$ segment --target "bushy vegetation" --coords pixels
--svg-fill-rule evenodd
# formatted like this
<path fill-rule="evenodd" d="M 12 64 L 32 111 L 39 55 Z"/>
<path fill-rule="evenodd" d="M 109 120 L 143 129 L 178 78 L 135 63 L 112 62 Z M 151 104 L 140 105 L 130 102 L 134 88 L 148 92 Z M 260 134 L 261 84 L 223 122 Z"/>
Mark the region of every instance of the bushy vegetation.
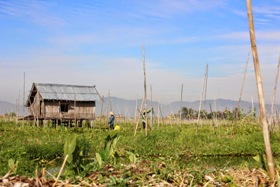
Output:
<path fill-rule="evenodd" d="M 184 119 L 197 119 L 200 112 L 200 117 L 201 119 L 205 119 L 212 120 L 210 119 L 227 120 L 232 121 L 236 119 L 240 119 L 239 120 L 247 118 L 248 119 L 256 120 L 256 110 L 255 108 L 246 113 L 245 114 L 243 110 L 236 108 L 232 109 L 234 110 L 230 110 L 227 108 L 223 111 L 212 111 L 212 110 L 209 112 L 205 110 L 204 109 L 200 111 L 192 109 L 193 108 L 182 107 L 181 114 L 181 118 Z M 177 117 L 179 117 L 179 114 L 177 114 Z"/>
<path fill-rule="evenodd" d="M 265 155 L 265 150 L 263 141 L 262 130 L 259 124 L 255 123 L 249 123 L 242 121 L 237 124 L 237 129 L 233 130 L 233 125 L 231 121 L 220 125 L 189 124 L 175 125 L 161 124 L 153 126 L 153 130 L 149 131 L 146 137 L 144 130 L 139 129 L 135 137 L 134 134 L 134 123 L 118 123 L 121 127 L 121 131 L 111 131 L 105 128 L 103 123 L 96 122 L 94 128 L 69 128 L 60 126 L 56 128 L 44 127 L 34 127 L 28 124 L 19 124 L 17 125 L 13 122 L 1 122 L 0 124 L 0 175 L 3 176 L 11 168 L 11 162 L 18 165 L 14 173 L 19 175 L 30 176 L 34 176 L 36 170 L 39 171 L 45 169 L 53 175 L 56 176 L 67 154 L 68 157 L 61 178 L 66 178 L 76 180 L 77 176 L 84 177 L 89 177 L 93 172 L 98 172 L 97 182 L 109 184 L 125 184 L 129 181 L 140 181 L 147 178 L 147 171 L 163 180 L 176 182 L 176 175 L 183 171 L 195 176 L 192 182 L 203 183 L 205 172 L 215 172 L 219 169 L 232 167 L 259 168 L 266 168 Z M 271 135 L 271 144 L 276 164 L 278 167 L 280 151 L 279 146 L 280 134 L 274 131 Z M 118 175 L 111 174 L 118 169 Z"/>

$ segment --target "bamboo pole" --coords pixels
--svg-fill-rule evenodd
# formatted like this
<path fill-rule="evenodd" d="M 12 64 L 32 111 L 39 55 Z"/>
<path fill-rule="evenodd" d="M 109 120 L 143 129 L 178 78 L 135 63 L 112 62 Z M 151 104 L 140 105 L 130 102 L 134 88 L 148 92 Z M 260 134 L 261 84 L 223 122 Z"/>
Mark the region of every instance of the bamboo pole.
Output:
<path fill-rule="evenodd" d="M 62 121 L 62 112 L 61 112 L 61 104 L 59 100 L 59 116 L 60 116 L 60 125 Z M 58 121 L 58 120 L 57 120 Z M 58 122 L 57 122 L 58 123 Z"/>
<path fill-rule="evenodd" d="M 277 129 L 279 129 L 279 117 L 280 117 L 278 113 L 278 109 L 276 107 L 275 114 L 276 112 L 277 125 Z"/>
<path fill-rule="evenodd" d="M 145 99 L 144 97 L 146 96 L 143 96 L 143 97 L 140 110 L 138 116 L 137 121 L 135 126 L 134 135 L 135 137 L 136 134 L 139 122 L 140 119 L 143 112 L 143 107 Z"/>
<path fill-rule="evenodd" d="M 206 90 L 207 84 L 206 86 L 207 82 L 208 70 L 208 63 L 206 66 L 205 76 L 204 74 L 203 88 L 200 101 L 198 115 L 197 123 L 199 123 L 200 118 L 200 114 L 202 106 L 202 102 L 205 102 L 206 96 Z"/>
<path fill-rule="evenodd" d="M 125 106 L 124 117 L 124 121 L 125 123 L 126 119 L 127 113 L 126 115 L 127 110 L 127 106 Z"/>
<path fill-rule="evenodd" d="M 179 118 L 180 122 L 180 128 L 182 125 L 182 106 L 183 92 L 183 83 L 181 86 L 181 92 L 180 105 L 180 120 Z"/>
<path fill-rule="evenodd" d="M 20 105 L 21 97 L 21 93 L 19 89 L 18 101 L 17 106 L 18 104 L 17 118 L 18 118 L 17 121 L 20 117 Z"/>
<path fill-rule="evenodd" d="M 274 90 L 272 99 L 271 108 L 271 116 L 269 122 L 269 126 L 271 129 L 274 115 L 274 107 L 276 94 L 278 79 L 279 74 L 280 62 L 280 56 L 279 54 L 279 59 L 278 63 L 276 76 L 275 79 Z"/>
<path fill-rule="evenodd" d="M 105 96 L 101 97 L 101 96 L 96 88 L 95 84 L 93 87 L 95 90 L 97 94 L 101 100 L 101 116 L 102 118 L 103 111 L 104 97 Z"/>
<path fill-rule="evenodd" d="M 24 77 L 23 84 L 23 95 L 22 99 L 23 103 L 22 110 L 22 114 L 24 117 L 24 113 L 26 112 L 24 112 L 25 98 L 25 73 L 24 71 L 24 75 L 23 79 Z"/>
<path fill-rule="evenodd" d="M 207 89 L 208 75 L 208 63 L 206 66 L 205 78 L 204 82 L 205 80 L 204 94 L 204 99 L 203 97 L 204 101 L 204 107 L 205 105 L 206 99 Z"/>
<path fill-rule="evenodd" d="M 252 116 L 254 113 L 254 103 L 252 95 L 251 97 L 251 110 Z"/>
<path fill-rule="evenodd" d="M 214 130 L 214 133 L 216 131 L 215 127 L 216 125 L 214 119 L 214 113 L 212 109 L 211 103 L 209 103 L 210 112 L 212 115 L 212 120 L 211 118 L 212 122 L 212 126 Z"/>
<path fill-rule="evenodd" d="M 202 92 L 200 99 L 199 107 L 198 112 L 197 125 L 199 123 L 200 117 L 200 113 L 202 105 L 202 102 L 203 94 Z"/>
<path fill-rule="evenodd" d="M 104 102 L 104 97 L 101 97 L 101 96 L 96 88 L 96 85 L 93 86 L 93 87 L 95 90 L 100 99 Z"/>
<path fill-rule="evenodd" d="M 162 120 L 162 123 L 165 124 L 165 120 L 164 120 L 162 112 L 160 102 L 159 105 L 159 109 Z"/>
<path fill-rule="evenodd" d="M 112 111 L 110 105 L 111 107 L 110 102 L 111 104 L 110 97 L 110 89 L 108 92 L 107 103 L 107 107 L 106 118 L 105 119 L 104 128 L 106 128 L 106 126 L 108 123 L 108 117 L 107 117 L 110 111 Z"/>
<path fill-rule="evenodd" d="M 20 103 L 21 99 L 20 101 L 21 96 L 20 98 L 21 94 L 19 89 L 18 101 L 17 106 L 18 104 L 17 118 L 17 124 L 20 117 Z"/>
<path fill-rule="evenodd" d="M 168 117 L 169 123 L 172 128 L 173 125 L 173 121 L 174 117 L 173 119 L 174 113 L 173 108 L 171 103 L 168 105 L 170 106 L 171 112 Z"/>
<path fill-rule="evenodd" d="M 24 77 L 23 84 L 23 97 L 22 101 L 23 99 L 22 113 L 23 115 L 22 128 L 24 127 L 24 123 L 25 109 L 25 105 L 24 107 L 25 103 L 25 73 L 24 71 L 24 75 L 23 79 Z"/>
<path fill-rule="evenodd" d="M 158 97 L 158 114 L 159 118 L 157 119 L 160 119 L 160 116 L 162 120 L 162 124 L 165 124 L 164 117 L 163 118 L 161 107 L 160 100 Z M 158 127 L 159 125 L 159 120 L 158 121 Z"/>
<path fill-rule="evenodd" d="M 196 133 L 198 133 L 198 126 L 200 118 L 200 114 L 202 102 L 203 94 L 201 94 L 200 101 L 199 105 L 198 114 L 196 125 Z"/>
<path fill-rule="evenodd" d="M 101 108 L 101 115 L 100 113 L 101 119 L 103 115 L 103 111 L 104 101 L 104 96 L 102 97 Z"/>
<path fill-rule="evenodd" d="M 145 47 L 143 44 L 142 49 L 143 64 L 144 80 L 144 111 L 147 113 L 145 114 L 146 120 L 146 124 L 145 133 L 147 137 L 148 120 L 147 109 L 147 99 L 146 101 L 147 96 L 146 81 L 146 75 L 145 60 Z"/>
<path fill-rule="evenodd" d="M 151 118 L 151 126 L 150 124 L 152 130 L 153 128 L 153 107 L 152 100 L 153 102 L 152 95 L 152 85 L 150 85 L 150 92 L 151 96 L 150 100 L 151 98 L 150 103 L 151 110 L 152 110 L 150 114 Z"/>
<path fill-rule="evenodd" d="M 74 115 L 75 123 L 75 127 L 78 127 L 77 120 L 77 115 L 76 102 L 76 95 L 74 95 Z"/>
<path fill-rule="evenodd" d="M 108 113 L 111 111 L 112 111 L 112 106 L 110 94 L 110 90 L 109 89 L 108 96 L 108 103 L 109 107 L 108 107 L 110 110 Z"/>
<path fill-rule="evenodd" d="M 160 113 L 160 106 L 159 97 L 158 99 L 158 113 L 157 118 L 158 116 L 157 123 L 158 127 L 159 127 Z"/>
<path fill-rule="evenodd" d="M 250 35 L 251 45 L 253 56 L 255 70 L 256 82 L 258 90 L 258 96 L 260 108 L 260 115 L 263 127 L 263 133 L 267 159 L 270 176 L 274 181 L 275 178 L 275 171 L 273 157 L 271 148 L 270 143 L 270 138 L 267 121 L 266 118 L 266 111 L 265 107 L 263 91 L 261 74 L 260 69 L 257 49 L 255 35 L 253 18 L 252 11 L 252 7 L 251 0 L 246 0 L 247 9 L 249 26 L 249 31 Z"/>
<path fill-rule="evenodd" d="M 16 117 L 15 115 L 16 119 L 16 126 L 18 123 L 18 102 L 19 102 L 17 97 L 16 102 L 16 107 L 15 111 Z"/>
<path fill-rule="evenodd" d="M 138 93 L 137 96 L 135 106 L 135 115 L 134 120 L 136 121 L 137 120 L 137 116 L 138 102 Z"/>
<path fill-rule="evenodd" d="M 68 154 L 67 154 L 64 159 L 63 163 L 58 174 L 57 179 L 56 177 L 55 181 L 52 186 L 55 187 L 62 173 L 68 157 Z"/>
<path fill-rule="evenodd" d="M 239 101 L 238 99 L 238 104 L 235 116 L 235 121 L 234 130 L 234 134 L 236 134 L 237 124 L 237 120 L 239 116 L 238 116 L 239 114 L 240 104 L 242 96 L 244 84 L 246 76 L 248 65 L 249 60 L 250 56 L 250 52 L 249 50 L 248 55 L 245 68 L 243 79 L 241 88 L 240 92 Z"/>

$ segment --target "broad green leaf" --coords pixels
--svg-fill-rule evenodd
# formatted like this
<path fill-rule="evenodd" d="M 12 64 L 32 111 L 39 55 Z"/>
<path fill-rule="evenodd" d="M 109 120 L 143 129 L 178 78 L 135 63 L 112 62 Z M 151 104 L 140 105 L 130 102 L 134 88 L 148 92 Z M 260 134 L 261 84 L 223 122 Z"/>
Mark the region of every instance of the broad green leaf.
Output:
<path fill-rule="evenodd" d="M 130 163 L 135 164 L 137 160 L 136 156 L 133 152 L 127 151 L 127 153 L 129 156 Z"/>
<path fill-rule="evenodd" d="M 75 151 L 76 147 L 76 142 L 77 136 L 75 135 L 71 140 L 70 137 L 67 137 L 67 138 L 64 145 L 64 155 L 65 157 L 68 153 L 68 157 L 67 162 L 70 163 L 72 162 L 73 158 L 73 152 Z"/>
<path fill-rule="evenodd" d="M 103 162 L 101 157 L 99 153 L 96 153 L 96 158 L 97 162 L 101 168 Z"/>

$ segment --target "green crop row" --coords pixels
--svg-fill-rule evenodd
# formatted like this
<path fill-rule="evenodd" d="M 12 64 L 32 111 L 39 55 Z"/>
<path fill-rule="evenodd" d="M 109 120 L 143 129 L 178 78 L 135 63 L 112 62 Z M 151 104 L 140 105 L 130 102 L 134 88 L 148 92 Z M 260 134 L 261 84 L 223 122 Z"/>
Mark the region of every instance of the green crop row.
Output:
<path fill-rule="evenodd" d="M 213 125 L 190 124 L 174 125 L 161 124 L 153 126 L 152 130 L 148 129 L 148 135 L 140 128 L 134 137 L 134 123 L 120 123 L 121 129 L 115 132 L 105 128 L 103 123 L 98 124 L 93 128 L 77 127 L 79 128 L 59 127 L 55 128 L 45 127 L 34 127 L 31 125 L 17 125 L 13 122 L 0 122 L 0 176 L 5 175 L 11 166 L 10 162 L 19 164 L 13 173 L 28 176 L 34 176 L 36 170 L 44 168 L 56 175 L 64 160 L 67 154 L 68 157 L 62 177 L 87 176 L 91 172 L 101 170 L 109 164 L 115 167 L 120 167 L 125 164 L 132 164 L 145 162 L 150 163 L 150 167 L 157 168 L 159 163 L 164 163 L 170 169 L 165 173 L 182 168 L 212 167 L 248 166 L 253 167 L 266 168 L 266 163 L 262 161 L 265 159 L 265 150 L 261 127 L 257 124 L 238 124 L 235 128 L 233 124 Z M 279 162 L 280 148 L 279 149 L 280 133 L 274 131 L 271 135 L 271 145 L 276 164 Z"/>

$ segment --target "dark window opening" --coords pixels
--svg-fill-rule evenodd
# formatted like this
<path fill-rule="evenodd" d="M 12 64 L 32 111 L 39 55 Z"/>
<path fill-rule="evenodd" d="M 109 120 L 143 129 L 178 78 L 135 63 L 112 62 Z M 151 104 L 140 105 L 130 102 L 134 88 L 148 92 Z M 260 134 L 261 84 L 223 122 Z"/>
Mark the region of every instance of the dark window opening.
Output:
<path fill-rule="evenodd" d="M 60 111 L 63 112 L 68 112 L 69 108 L 67 104 L 61 104 L 60 107 Z"/>

